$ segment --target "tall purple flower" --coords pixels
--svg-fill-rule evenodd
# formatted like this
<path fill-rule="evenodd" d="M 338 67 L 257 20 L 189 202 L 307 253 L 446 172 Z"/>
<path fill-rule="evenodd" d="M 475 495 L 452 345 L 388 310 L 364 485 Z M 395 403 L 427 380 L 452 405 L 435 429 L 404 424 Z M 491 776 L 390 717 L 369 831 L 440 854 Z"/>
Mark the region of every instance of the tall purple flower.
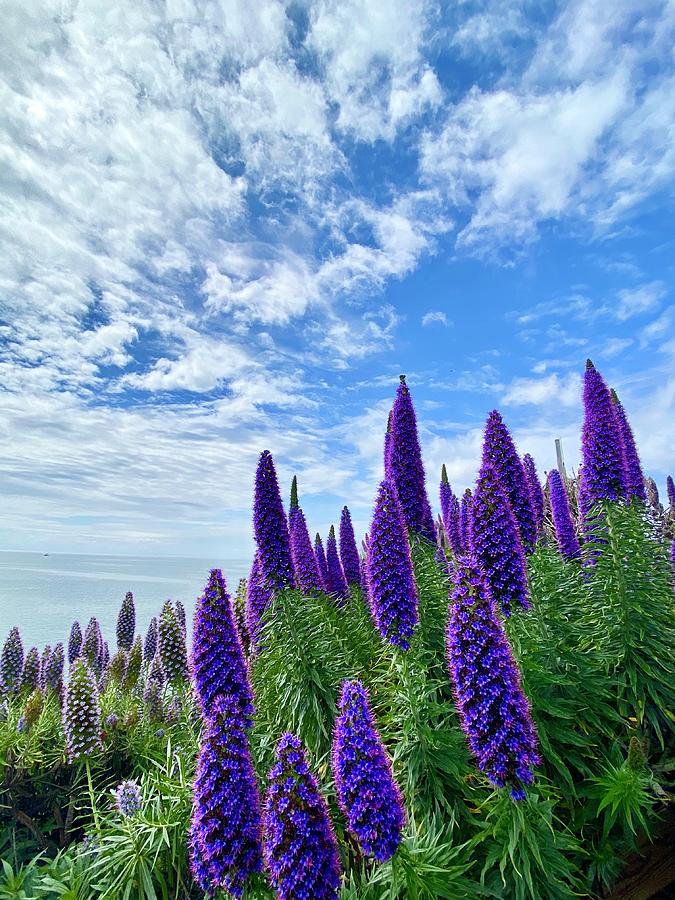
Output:
<path fill-rule="evenodd" d="M 116 807 L 121 816 L 128 818 L 133 817 L 142 808 L 142 800 L 139 786 L 136 781 L 122 781 L 113 792 Z"/>
<path fill-rule="evenodd" d="M 555 468 L 548 472 L 548 480 L 551 508 L 556 538 L 561 554 L 568 559 L 580 558 L 580 547 L 575 528 L 565 487 L 560 474 Z"/>
<path fill-rule="evenodd" d="M 276 761 L 269 774 L 264 819 L 264 842 L 265 860 L 278 900 L 298 900 L 304 898 L 315 900 L 337 900 L 341 878 L 341 869 L 337 842 L 331 824 L 327 806 L 309 769 L 300 739 L 287 733 L 280 740 L 276 750 Z"/>
<path fill-rule="evenodd" d="M 30 694 L 40 685 L 41 679 L 41 661 L 38 649 L 36 646 L 30 648 L 25 657 L 21 679 L 21 691 L 26 694 Z"/>
<path fill-rule="evenodd" d="M 585 519 L 592 505 L 602 500 L 618 500 L 626 496 L 626 488 L 623 449 L 620 430 L 609 391 L 603 379 L 590 360 L 587 360 L 584 381 L 584 419 L 582 432 L 583 493 L 584 507 L 580 512 Z"/>
<path fill-rule="evenodd" d="M 361 579 L 360 560 L 350 513 L 348 507 L 344 506 L 342 510 L 339 529 L 339 549 L 342 566 L 347 584 L 361 587 Z"/>
<path fill-rule="evenodd" d="M 471 525 L 471 548 L 488 581 L 493 598 L 501 607 L 503 613 L 508 616 L 516 605 L 529 608 L 527 579 L 524 555 L 517 523 L 502 482 L 494 468 L 485 463 L 480 471 L 473 498 Z"/>
<path fill-rule="evenodd" d="M 668 475 L 666 481 L 667 494 L 668 498 L 669 506 L 670 510 L 675 513 L 675 484 L 673 480 L 672 476 Z"/>
<path fill-rule="evenodd" d="M 185 608 L 183 604 L 180 600 L 176 600 L 174 605 L 175 609 L 175 616 L 178 623 L 181 628 L 184 635 L 187 636 L 187 630 L 186 613 Z"/>
<path fill-rule="evenodd" d="M 446 465 L 442 464 L 439 492 L 441 515 L 446 536 L 448 536 L 452 502 L 454 495 L 448 479 Z"/>
<path fill-rule="evenodd" d="M 43 674 L 44 680 L 44 686 L 43 690 L 53 690 L 57 695 L 61 696 L 63 689 L 64 659 L 64 648 L 62 643 L 58 642 L 54 647 L 50 655 L 49 661 Z"/>
<path fill-rule="evenodd" d="M 320 591 L 322 587 L 317 561 L 312 546 L 304 514 L 298 503 L 297 492 L 297 480 L 294 476 L 289 515 L 290 547 L 293 564 L 300 589 L 305 593 Z"/>
<path fill-rule="evenodd" d="M 266 584 L 274 591 L 294 586 L 295 580 L 290 548 L 288 527 L 280 495 L 277 477 L 272 456 L 266 449 L 261 455 L 256 473 L 254 502 L 253 525 L 261 572 Z"/>
<path fill-rule="evenodd" d="M 187 676 L 187 655 L 185 635 L 176 617 L 171 601 L 167 600 L 162 609 L 158 627 L 158 649 L 162 666 L 166 677 L 170 682 L 177 683 L 183 682 Z"/>
<path fill-rule="evenodd" d="M 500 414 L 496 409 L 489 414 L 485 429 L 483 448 L 482 464 L 492 466 L 501 482 L 505 493 L 513 511 L 518 526 L 523 547 L 529 553 L 536 543 L 537 533 L 536 521 L 525 471 L 510 434 Z"/>
<path fill-rule="evenodd" d="M 68 663 L 70 666 L 80 654 L 83 639 L 80 625 L 78 621 L 74 621 L 71 627 L 68 643 Z"/>
<path fill-rule="evenodd" d="M 116 629 L 117 643 L 118 649 L 130 650 L 134 638 L 136 619 L 135 606 L 132 592 L 127 592 L 123 601 L 118 615 Z"/>
<path fill-rule="evenodd" d="M 454 556 L 460 555 L 463 551 L 463 547 L 461 527 L 461 516 L 460 503 L 457 497 L 453 494 L 449 505 L 448 516 L 448 521 L 444 523 L 447 539 Z"/>
<path fill-rule="evenodd" d="M 71 666 L 63 710 L 63 718 L 67 755 L 70 762 L 89 756 L 96 751 L 102 749 L 100 730 L 100 719 L 101 715 L 98 691 L 95 676 L 84 658 L 80 657 L 75 660 Z"/>
<path fill-rule="evenodd" d="M 623 456 L 626 494 L 627 498 L 636 497 L 642 501 L 646 501 L 646 494 L 644 484 L 644 478 L 632 430 L 624 409 L 615 391 L 611 389 L 610 393 L 619 432 Z"/>
<path fill-rule="evenodd" d="M 391 450 L 392 430 L 393 410 L 389 411 L 388 418 L 384 441 L 383 460 L 383 468 L 385 479 L 392 479 L 393 477 L 391 469 Z"/>
<path fill-rule="evenodd" d="M 24 651 L 19 629 L 15 625 L 10 631 L 4 643 L 0 657 L 0 689 L 5 696 L 18 693 L 20 689 L 24 664 Z"/>
<path fill-rule="evenodd" d="M 135 687 L 139 680 L 141 673 L 143 661 L 143 650 L 140 635 L 135 638 L 126 660 L 126 669 L 123 683 L 125 690 L 130 691 Z"/>
<path fill-rule="evenodd" d="M 315 537 L 315 554 L 324 592 L 329 590 L 329 580 L 327 562 L 325 553 L 321 537 L 318 532 Z"/>
<path fill-rule="evenodd" d="M 195 688 L 204 718 L 209 716 L 217 698 L 227 694 L 237 699 L 244 725 L 250 726 L 253 713 L 253 700 L 241 641 L 234 620 L 230 599 L 221 570 L 213 568 L 203 594 L 197 601 L 194 620 L 191 659 L 191 669 Z"/>
<path fill-rule="evenodd" d="M 247 583 L 246 608 L 246 616 L 247 626 L 253 648 L 257 647 L 261 619 L 272 598 L 272 593 L 269 587 L 265 583 L 260 566 L 259 554 L 255 553 L 250 574 Z"/>
<path fill-rule="evenodd" d="M 260 800 L 246 730 L 246 723 L 242 716 L 238 697 L 221 694 L 215 697 L 202 737 L 193 787 L 194 802 L 191 829 L 190 853 L 193 872 L 200 886 L 210 894 L 219 886 L 237 898 L 241 896 L 251 874 L 262 871 L 261 823 Z"/>
<path fill-rule="evenodd" d="M 341 599 L 345 599 L 349 595 L 349 591 L 338 553 L 334 526 L 331 525 L 326 547 L 326 556 L 328 576 L 328 592 Z"/>
<path fill-rule="evenodd" d="M 147 663 L 151 661 L 154 657 L 157 649 L 158 639 L 158 626 L 156 617 L 152 617 L 149 623 L 144 642 L 143 651 L 143 660 Z"/>
<path fill-rule="evenodd" d="M 471 525 L 472 513 L 473 495 L 471 489 L 467 488 L 463 493 L 460 508 L 459 530 L 462 552 L 466 553 L 470 552 L 471 546 Z"/>
<path fill-rule="evenodd" d="M 372 610 L 377 628 L 386 640 L 404 650 L 409 649 L 409 643 L 418 620 L 418 599 L 408 538 L 396 491 L 390 481 L 384 480 L 379 487 L 370 532 L 367 563 L 368 588 Z"/>
<path fill-rule="evenodd" d="M 47 644 L 43 650 L 42 656 L 39 660 L 38 667 L 38 683 L 41 689 L 44 691 L 46 686 L 46 681 L 47 671 L 49 666 L 52 653 L 51 645 Z"/>
<path fill-rule="evenodd" d="M 364 853 L 384 863 L 394 854 L 400 842 L 405 819 L 402 797 L 394 778 L 391 765 L 374 722 L 369 705 L 367 690 L 357 681 L 343 683 L 333 738 L 332 761 L 338 802 L 347 822 L 349 830 L 355 835 Z"/>
<path fill-rule="evenodd" d="M 523 787 L 533 781 L 532 768 L 540 762 L 537 746 L 537 737 L 528 702 L 521 685 L 520 675 L 488 584 L 475 558 L 464 557 L 453 573 L 454 586 L 452 591 L 447 631 L 447 648 L 448 664 L 461 725 L 479 767 L 496 787 L 510 786 L 513 799 L 523 799 Z"/>
<path fill-rule="evenodd" d="M 425 486 L 425 475 L 417 429 L 416 416 L 409 389 L 402 374 L 392 411 L 391 434 L 389 448 L 389 462 L 390 476 L 394 482 L 406 527 L 435 542 L 435 526 Z"/>
<path fill-rule="evenodd" d="M 653 478 L 647 476 L 645 479 L 645 487 L 647 499 L 654 513 L 658 515 L 662 512 L 658 488 Z"/>
<path fill-rule="evenodd" d="M 103 640 L 99 624 L 95 616 L 91 618 L 84 633 L 80 654 L 86 661 L 97 677 L 100 674 L 103 651 Z"/>
<path fill-rule="evenodd" d="M 536 468 L 535 462 L 533 458 L 530 454 L 524 454 L 522 462 L 528 488 L 538 536 L 543 535 L 544 525 L 544 512 L 545 504 L 543 491 Z"/>

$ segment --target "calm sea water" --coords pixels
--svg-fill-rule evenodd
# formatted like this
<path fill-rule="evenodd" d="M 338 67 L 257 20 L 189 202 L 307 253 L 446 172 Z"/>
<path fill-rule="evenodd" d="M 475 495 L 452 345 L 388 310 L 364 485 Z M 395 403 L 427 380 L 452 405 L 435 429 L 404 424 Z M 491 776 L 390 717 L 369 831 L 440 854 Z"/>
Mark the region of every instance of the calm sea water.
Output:
<path fill-rule="evenodd" d="M 34 645 L 41 647 L 47 643 L 66 642 L 73 620 L 79 619 L 83 631 L 91 616 L 96 616 L 112 649 L 115 645 L 115 626 L 118 610 L 126 592 L 132 591 L 135 599 L 138 631 L 144 633 L 152 615 L 158 615 L 165 599 L 182 600 L 191 618 L 196 599 L 202 591 L 211 567 L 217 565 L 221 567 L 231 591 L 235 590 L 239 579 L 247 574 L 248 564 L 245 560 L 224 560 L 213 562 L 203 559 L 134 557 L 31 553 L 25 552 L 0 552 L 0 642 L 13 625 L 20 626 L 25 650 Z"/>

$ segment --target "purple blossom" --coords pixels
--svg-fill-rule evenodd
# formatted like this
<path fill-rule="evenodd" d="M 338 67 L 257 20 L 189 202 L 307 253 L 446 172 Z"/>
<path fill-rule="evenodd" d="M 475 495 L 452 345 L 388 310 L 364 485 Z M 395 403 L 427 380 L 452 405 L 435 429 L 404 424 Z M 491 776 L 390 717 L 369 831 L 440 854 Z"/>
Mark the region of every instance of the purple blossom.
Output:
<path fill-rule="evenodd" d="M 408 538 L 396 491 L 389 481 L 384 480 L 379 487 L 370 532 L 367 562 L 367 581 L 371 607 L 377 628 L 386 640 L 404 650 L 408 650 L 410 639 L 418 620 L 418 599 Z"/>
<path fill-rule="evenodd" d="M 400 842 L 405 819 L 402 797 L 394 779 L 391 765 L 374 722 L 369 705 L 367 690 L 357 681 L 343 683 L 334 732 L 332 754 L 333 769 L 338 802 L 347 822 L 349 829 L 356 837 L 364 854 L 374 857 L 378 862 L 385 862 L 394 854 Z"/>
<path fill-rule="evenodd" d="M 515 605 L 530 608 L 525 561 L 518 526 L 511 506 L 498 474 L 490 464 L 484 464 L 479 474 L 472 505 L 471 530 L 471 548 L 487 579 L 493 598 L 501 607 L 502 612 L 508 616 Z"/>
<path fill-rule="evenodd" d="M 253 519 L 253 527 L 257 548 L 261 573 L 266 583 L 273 592 L 296 585 L 291 556 L 288 527 L 280 495 L 277 477 L 272 457 L 269 451 L 265 450 L 261 454 L 256 474 Z"/>
<path fill-rule="evenodd" d="M 471 546 L 471 525 L 473 497 L 471 489 L 467 488 L 463 494 L 460 507 L 459 526 L 459 535 L 461 548 L 461 552 L 466 553 L 470 552 Z"/>
<path fill-rule="evenodd" d="M 142 668 L 143 660 L 143 653 L 140 635 L 136 637 L 128 654 L 126 662 L 126 670 L 123 683 L 125 690 L 130 691 L 135 687 L 139 680 Z"/>
<path fill-rule="evenodd" d="M 146 663 L 151 661 L 154 657 L 157 649 L 158 641 L 158 626 L 156 617 L 152 617 L 149 623 L 144 642 L 143 653 L 143 659 Z"/>
<path fill-rule="evenodd" d="M 170 600 L 167 600 L 162 609 L 158 626 L 158 650 L 163 671 L 168 681 L 175 683 L 182 683 L 187 678 L 187 655 L 185 635 L 177 618 Z"/>
<path fill-rule="evenodd" d="M 315 537 L 315 553 L 323 590 L 328 592 L 329 586 L 329 580 L 326 556 L 320 534 L 318 532 Z"/>
<path fill-rule="evenodd" d="M 85 630 L 80 652 L 80 656 L 84 658 L 90 668 L 96 676 L 100 675 L 102 667 L 101 663 L 103 652 L 103 640 L 99 624 L 96 617 L 92 617 L 89 622 Z"/>
<path fill-rule="evenodd" d="M 106 717 L 105 722 L 106 726 L 111 730 L 115 730 L 118 726 L 119 720 L 118 716 L 114 713 L 111 713 Z"/>
<path fill-rule="evenodd" d="M 347 584 L 361 587 L 361 571 L 360 560 L 350 513 L 348 507 L 344 506 L 342 510 L 339 529 L 339 549 L 342 566 Z"/>
<path fill-rule="evenodd" d="M 246 618 L 247 626 L 253 648 L 258 648 L 260 624 L 262 617 L 272 598 L 272 591 L 265 583 L 260 566 L 259 556 L 257 552 L 254 557 L 251 570 L 247 584 L 246 609 Z"/>
<path fill-rule="evenodd" d="M 248 657 L 250 650 L 250 637 L 247 626 L 246 615 L 247 578 L 239 578 L 237 589 L 231 601 L 232 610 L 235 624 L 242 643 L 244 654 Z"/>
<path fill-rule="evenodd" d="M 121 816 L 128 818 L 132 817 L 142 809 L 142 802 L 140 789 L 136 781 L 130 780 L 121 782 L 113 792 L 116 807 Z"/>
<path fill-rule="evenodd" d="M 530 454 L 525 454 L 522 461 L 534 516 L 538 536 L 543 535 L 544 529 L 544 513 L 545 503 L 543 491 L 536 468 L 535 462 L 533 458 Z"/>
<path fill-rule="evenodd" d="M 384 477 L 393 481 L 393 477 L 391 467 L 391 450 L 392 430 L 393 410 L 389 411 L 384 441 L 383 460 Z"/>
<path fill-rule="evenodd" d="M 64 645 L 59 641 L 53 648 L 46 671 L 45 678 L 45 688 L 54 690 L 58 694 L 62 694 L 63 684 L 64 662 Z"/>
<path fill-rule="evenodd" d="M 322 586 L 317 561 L 312 546 L 303 510 L 298 506 L 291 506 L 289 517 L 290 543 L 292 559 L 300 590 L 307 594 L 322 590 Z"/>
<path fill-rule="evenodd" d="M 39 660 L 38 665 L 38 683 L 41 688 L 44 689 L 46 685 L 47 672 L 52 652 L 51 645 L 48 644 L 44 647 L 41 659 L 38 655 Z"/>
<path fill-rule="evenodd" d="M 183 604 L 180 600 L 176 600 L 174 605 L 176 621 L 177 621 L 184 635 L 187 636 L 187 632 L 186 613 L 185 608 Z"/>
<path fill-rule="evenodd" d="M 568 559 L 575 559 L 580 557 L 580 548 L 565 487 L 560 474 L 555 468 L 548 472 L 548 481 L 552 516 L 556 538 L 561 554 Z"/>
<path fill-rule="evenodd" d="M 582 431 L 583 495 L 584 504 L 580 511 L 584 519 L 596 503 L 602 500 L 618 500 L 624 497 L 626 492 L 623 450 L 620 431 L 610 393 L 602 377 L 594 367 L 591 361 L 587 359 L 584 381 L 584 419 Z"/>
<path fill-rule="evenodd" d="M 82 643 L 82 632 L 78 621 L 74 621 L 71 627 L 68 643 L 68 664 L 71 665 L 80 654 Z"/>
<path fill-rule="evenodd" d="M 110 661 L 108 668 L 108 680 L 119 685 L 123 684 L 126 675 L 127 665 L 127 652 L 120 648 L 113 656 Z"/>
<path fill-rule="evenodd" d="M 337 900 L 341 878 L 341 869 L 337 842 L 331 824 L 326 803 L 319 791 L 317 783 L 309 769 L 301 742 L 296 736 L 286 733 L 280 740 L 276 750 L 276 761 L 268 776 L 269 786 L 265 802 L 264 833 L 265 860 L 278 900 Z"/>
<path fill-rule="evenodd" d="M 455 570 L 447 630 L 447 648 L 448 664 L 461 725 L 479 767 L 494 785 L 501 787 L 509 784 L 513 799 L 523 799 L 523 787 L 533 781 L 532 768 L 540 762 L 537 746 L 536 730 L 530 714 L 529 704 L 521 686 L 520 675 L 487 581 L 474 557 L 464 557 Z"/>
<path fill-rule="evenodd" d="M 160 721 L 164 716 L 163 690 L 161 682 L 154 679 L 148 679 L 144 687 L 143 694 L 144 714 L 147 719 L 152 722 Z"/>
<path fill-rule="evenodd" d="M 26 694 L 30 694 L 34 689 L 40 685 L 41 663 L 38 648 L 34 646 L 30 648 L 25 657 L 21 679 L 21 691 Z"/>
<path fill-rule="evenodd" d="M 194 620 L 191 665 L 193 681 L 203 716 L 208 717 L 216 699 L 223 694 L 234 697 L 239 704 L 244 725 L 252 726 L 253 700 L 242 644 L 235 624 L 230 599 L 221 570 L 213 568 L 203 594 L 197 602 Z"/>
<path fill-rule="evenodd" d="M 672 476 L 668 475 L 666 481 L 667 494 L 669 503 L 669 507 L 671 511 L 675 513 L 675 484 L 673 480 Z"/>
<path fill-rule="evenodd" d="M 109 649 L 107 641 L 102 641 L 102 649 L 99 666 L 101 670 L 105 670 L 110 660 L 110 656 Z"/>
<path fill-rule="evenodd" d="M 451 515 L 451 510 L 454 494 L 448 479 L 447 470 L 444 463 L 441 470 L 441 478 L 439 490 L 440 507 L 441 511 L 441 516 L 445 532 L 448 537 L 449 526 Z"/>
<path fill-rule="evenodd" d="M 261 819 L 259 794 L 250 752 L 245 719 L 242 715 L 238 698 L 222 694 L 216 697 L 202 736 L 193 788 L 194 800 L 191 828 L 190 854 L 193 872 L 198 883 L 210 894 L 219 886 L 237 897 L 241 896 L 250 875 L 262 870 Z"/>
<path fill-rule="evenodd" d="M 132 592 L 127 592 L 123 601 L 118 615 L 116 629 L 117 643 L 118 649 L 130 650 L 134 638 L 136 619 L 135 606 Z"/>
<path fill-rule="evenodd" d="M 645 488 L 648 501 L 654 513 L 658 515 L 661 513 L 661 506 L 658 488 L 654 479 L 650 477 L 645 477 Z"/>
<path fill-rule="evenodd" d="M 334 526 L 331 524 L 326 546 L 326 556 L 328 575 L 328 593 L 335 595 L 338 599 L 344 599 L 349 596 L 349 591 L 338 553 L 337 545 Z"/>
<path fill-rule="evenodd" d="M 95 675 L 84 658 L 80 657 L 71 665 L 63 710 L 63 720 L 67 755 L 70 762 L 89 756 L 96 751 L 102 749 L 100 730 L 100 707 Z"/>
<path fill-rule="evenodd" d="M 500 414 L 496 409 L 489 414 L 485 429 L 483 447 L 482 466 L 490 465 L 495 471 L 501 483 L 506 496 L 512 508 L 519 530 L 523 548 L 527 553 L 533 549 L 537 538 L 537 526 L 525 471 L 510 434 Z"/>
<path fill-rule="evenodd" d="M 20 689 L 24 663 L 24 651 L 19 629 L 15 625 L 10 631 L 4 643 L 0 657 L 0 688 L 5 695 L 17 694 Z"/>
<path fill-rule="evenodd" d="M 615 391 L 611 389 L 610 394 L 618 427 L 623 458 L 626 493 L 628 499 L 635 497 L 644 502 L 646 498 L 643 473 L 636 447 L 632 430 L 624 409 Z"/>
<path fill-rule="evenodd" d="M 402 374 L 392 411 L 391 434 L 389 446 L 389 466 L 384 469 L 394 483 L 406 527 L 435 542 L 435 525 L 426 491 L 424 470 L 418 436 L 416 416 L 409 389 Z"/>
<path fill-rule="evenodd" d="M 166 709 L 165 717 L 167 724 L 174 724 L 179 721 L 183 710 L 182 703 L 179 695 L 174 694 L 169 703 Z"/>
<path fill-rule="evenodd" d="M 447 523 L 444 519 L 444 527 L 450 548 L 455 557 L 462 554 L 463 550 L 461 528 L 461 522 L 460 503 L 457 497 L 453 493 L 449 505 Z"/>

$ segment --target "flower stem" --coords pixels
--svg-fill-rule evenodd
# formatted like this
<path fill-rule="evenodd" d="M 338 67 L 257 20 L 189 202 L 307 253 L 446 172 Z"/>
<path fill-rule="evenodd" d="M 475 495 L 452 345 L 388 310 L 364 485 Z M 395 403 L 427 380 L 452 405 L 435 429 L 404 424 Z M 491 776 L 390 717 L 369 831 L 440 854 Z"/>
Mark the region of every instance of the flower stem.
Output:
<path fill-rule="evenodd" d="M 97 833 L 100 833 L 100 822 L 97 809 L 96 804 L 91 773 L 90 761 L 88 757 L 85 760 L 85 764 L 90 802 L 93 815 L 94 823 Z"/>

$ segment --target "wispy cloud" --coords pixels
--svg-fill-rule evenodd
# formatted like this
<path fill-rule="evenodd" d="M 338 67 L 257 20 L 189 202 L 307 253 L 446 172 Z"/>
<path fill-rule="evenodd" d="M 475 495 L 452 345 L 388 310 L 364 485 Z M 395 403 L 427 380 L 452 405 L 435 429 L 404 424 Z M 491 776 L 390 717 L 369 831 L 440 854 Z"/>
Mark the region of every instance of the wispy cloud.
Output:
<path fill-rule="evenodd" d="M 422 325 L 426 327 L 437 323 L 447 327 L 451 324 L 448 319 L 446 313 L 442 311 L 438 311 L 430 310 L 423 315 L 422 320 Z"/>

